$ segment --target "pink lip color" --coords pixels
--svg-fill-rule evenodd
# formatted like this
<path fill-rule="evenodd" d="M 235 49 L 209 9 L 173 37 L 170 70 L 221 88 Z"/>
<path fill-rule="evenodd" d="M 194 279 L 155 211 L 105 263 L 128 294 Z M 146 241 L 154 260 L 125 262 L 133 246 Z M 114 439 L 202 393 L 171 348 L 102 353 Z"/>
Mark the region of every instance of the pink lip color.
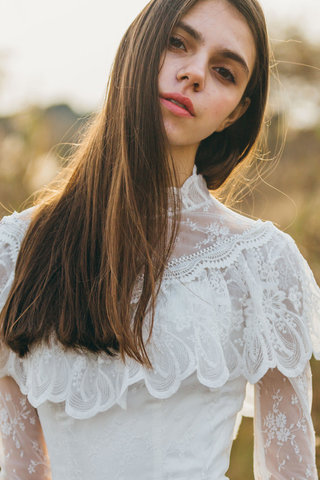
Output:
<path fill-rule="evenodd" d="M 181 117 L 192 118 L 193 118 L 193 114 L 192 116 L 191 113 L 182 107 L 179 106 L 164 98 L 160 98 L 160 102 L 164 105 L 174 114 Z"/>
<path fill-rule="evenodd" d="M 191 118 L 195 116 L 194 111 L 193 105 L 191 101 L 188 97 L 185 97 L 179 93 L 168 93 L 160 96 L 160 100 L 162 104 L 166 106 L 171 112 L 180 117 Z M 170 99 L 180 103 L 187 108 L 180 107 L 170 101 Z"/>

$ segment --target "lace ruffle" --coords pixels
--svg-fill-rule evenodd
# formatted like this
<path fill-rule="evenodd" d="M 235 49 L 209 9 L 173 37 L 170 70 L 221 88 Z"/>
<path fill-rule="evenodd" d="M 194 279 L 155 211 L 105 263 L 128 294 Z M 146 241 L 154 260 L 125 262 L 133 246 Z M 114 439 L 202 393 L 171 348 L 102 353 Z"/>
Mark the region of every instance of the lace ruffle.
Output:
<path fill-rule="evenodd" d="M 293 377 L 300 376 L 314 349 L 315 356 L 320 359 L 320 323 L 317 318 L 320 307 L 320 294 L 310 269 L 291 238 L 279 231 L 269 222 L 256 222 L 253 227 L 243 233 L 224 240 L 218 249 L 207 248 L 192 257 L 188 256 L 172 262 L 165 276 L 158 299 L 152 340 L 147 347 L 154 369 L 149 371 L 130 359 L 124 364 L 120 359 L 112 359 L 105 354 L 95 355 L 66 350 L 52 338 L 50 348 L 44 345 L 37 347 L 26 359 L 21 359 L 4 347 L 0 350 L 0 375 L 12 375 L 33 406 L 37 407 L 46 400 L 65 403 L 65 411 L 74 418 L 89 418 L 118 404 L 125 408 L 126 391 L 132 385 L 143 380 L 150 394 L 158 398 L 167 398 L 175 393 L 184 379 L 196 371 L 200 382 L 210 388 L 219 388 L 229 380 L 243 374 L 252 384 L 262 378 L 269 368 L 276 367 L 286 376 Z M 6 258 L 14 265 L 25 227 L 18 226 L 16 216 L 4 224 L 6 233 L 2 232 L 0 238 L 5 245 Z M 12 277 L 11 273 L 3 290 L 8 291 Z"/>

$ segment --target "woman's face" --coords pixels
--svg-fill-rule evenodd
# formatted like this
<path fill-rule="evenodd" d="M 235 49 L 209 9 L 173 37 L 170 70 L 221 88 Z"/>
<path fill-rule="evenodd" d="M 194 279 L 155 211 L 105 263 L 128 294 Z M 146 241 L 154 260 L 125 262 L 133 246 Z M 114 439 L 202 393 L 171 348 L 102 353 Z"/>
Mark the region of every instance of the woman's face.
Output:
<path fill-rule="evenodd" d="M 175 147 L 190 147 L 195 149 L 201 141 L 216 131 L 221 131 L 239 118 L 249 106 L 250 100 L 240 103 L 254 67 L 256 54 L 254 38 L 245 19 L 237 10 L 225 0 L 200 0 L 182 19 L 174 29 L 170 37 L 169 48 L 163 55 L 159 75 L 159 90 L 161 107 L 165 129 L 170 146 Z"/>

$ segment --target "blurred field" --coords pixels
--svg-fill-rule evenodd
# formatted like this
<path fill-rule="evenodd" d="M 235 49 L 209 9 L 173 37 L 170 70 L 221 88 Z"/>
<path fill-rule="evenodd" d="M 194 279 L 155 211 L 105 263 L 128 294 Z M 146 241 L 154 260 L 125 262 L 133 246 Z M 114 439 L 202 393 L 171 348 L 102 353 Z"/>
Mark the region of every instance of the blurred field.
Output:
<path fill-rule="evenodd" d="M 320 119 L 315 116 L 313 122 L 301 121 L 299 125 L 296 117 L 288 133 L 281 159 L 277 166 L 274 161 L 267 162 L 279 149 L 277 134 L 279 123 L 276 118 L 269 126 L 269 145 L 270 151 L 265 160 L 256 162 L 263 176 L 257 184 L 254 192 L 235 207 L 253 217 L 271 220 L 278 226 L 289 233 L 295 240 L 314 272 L 316 279 L 320 282 Z M 59 170 L 70 149 L 70 143 L 77 140 L 77 134 L 85 120 L 74 112 L 66 105 L 55 105 L 44 109 L 33 107 L 14 116 L 0 119 L 0 217 L 15 210 L 20 210 L 29 205 L 26 201 L 34 191 L 50 181 Z M 320 64 L 320 47 L 310 46 L 302 49 L 299 43 L 279 45 L 276 54 L 287 61 L 279 65 L 282 82 L 290 92 L 288 97 L 293 103 L 287 107 L 296 106 L 295 99 L 303 89 L 307 105 L 318 108 L 320 104 L 319 71 L 302 68 L 300 64 Z M 252 465 L 253 438 L 252 433 L 252 420 L 244 419 L 238 437 L 233 446 L 231 466 L 228 474 L 232 480 L 253 480 Z M 320 366 L 312 361 L 314 388 L 313 418 L 316 432 L 318 436 L 317 463 L 320 473 Z M 272 93 L 271 104 L 276 105 L 279 97 Z M 283 132 L 280 136 L 280 141 L 285 138 Z"/>

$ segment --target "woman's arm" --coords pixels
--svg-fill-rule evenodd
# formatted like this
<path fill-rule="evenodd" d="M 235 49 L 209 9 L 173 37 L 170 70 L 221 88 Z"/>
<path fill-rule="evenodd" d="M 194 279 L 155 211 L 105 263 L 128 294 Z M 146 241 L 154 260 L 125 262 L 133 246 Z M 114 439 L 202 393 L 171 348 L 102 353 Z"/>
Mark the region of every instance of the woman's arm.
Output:
<path fill-rule="evenodd" d="M 255 442 L 254 467 L 256 480 L 317 480 L 318 478 L 315 462 L 315 437 L 311 415 L 311 398 L 312 388 L 310 367 L 309 363 L 303 374 L 295 378 L 287 378 L 276 369 L 270 369 L 266 374 L 255 386 L 255 416 L 254 420 Z"/>
<path fill-rule="evenodd" d="M 0 361 L 0 367 L 2 378 L 0 378 L 0 461 L 1 470 L 0 478 L 6 480 L 50 480 L 51 476 L 46 447 L 41 426 L 36 409 L 31 406 L 26 396 L 22 394 L 17 384 L 12 377 L 7 376 L 7 354 L 6 347 L 1 344 Z M 6 301 L 14 276 L 15 262 L 28 220 L 28 215 L 15 214 L 10 217 L 6 217 L 0 221 L 0 311 Z"/>
<path fill-rule="evenodd" d="M 7 376 L 0 379 L 0 425 L 2 446 L 1 459 L 1 471 L 0 478 L 7 480 L 24 480 L 28 478 L 31 480 L 51 480 L 49 460 L 41 426 L 36 409 L 30 405 L 26 396 L 22 394 L 16 382 L 10 377 Z"/>

